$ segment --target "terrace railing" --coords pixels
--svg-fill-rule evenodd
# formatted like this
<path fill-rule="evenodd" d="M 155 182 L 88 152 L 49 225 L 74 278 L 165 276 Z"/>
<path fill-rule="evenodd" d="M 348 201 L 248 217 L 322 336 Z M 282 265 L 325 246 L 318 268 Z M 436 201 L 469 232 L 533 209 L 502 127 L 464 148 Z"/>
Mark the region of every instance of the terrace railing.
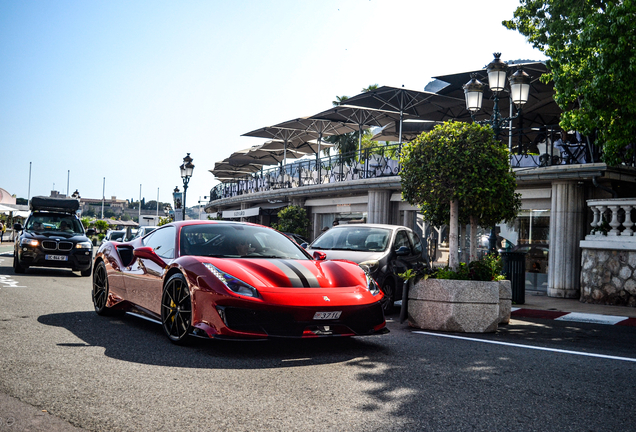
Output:
<path fill-rule="evenodd" d="M 399 163 L 400 145 L 390 145 L 365 149 L 360 153 L 356 152 L 323 157 L 318 159 L 307 159 L 294 161 L 286 165 L 260 171 L 239 179 L 233 182 L 221 183 L 211 190 L 211 201 L 256 192 L 323 184 L 343 182 L 360 179 L 397 176 L 400 170 Z"/>
<path fill-rule="evenodd" d="M 279 166 L 257 172 L 234 181 L 220 184 L 211 189 L 211 202 L 220 199 L 234 197 L 239 195 L 272 190 L 351 181 L 360 179 L 396 176 L 400 174 L 399 156 L 402 147 L 398 143 L 366 149 L 360 152 L 293 161 L 284 166 Z M 550 126 L 540 129 L 513 129 L 513 134 L 507 138 L 511 150 L 510 163 L 512 168 L 533 168 L 559 165 L 592 163 L 601 161 L 601 150 L 585 138 L 573 133 L 566 144 L 559 142 L 558 127 Z M 633 150 L 627 149 L 623 165 L 636 167 L 636 157 Z"/>

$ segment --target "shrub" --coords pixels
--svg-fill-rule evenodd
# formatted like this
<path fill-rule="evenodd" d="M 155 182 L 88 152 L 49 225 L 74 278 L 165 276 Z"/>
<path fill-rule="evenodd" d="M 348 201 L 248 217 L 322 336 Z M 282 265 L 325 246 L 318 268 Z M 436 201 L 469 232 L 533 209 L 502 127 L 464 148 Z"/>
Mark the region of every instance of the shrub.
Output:
<path fill-rule="evenodd" d="M 481 260 L 470 262 L 469 264 L 461 263 L 456 271 L 454 271 L 448 267 L 438 269 L 429 277 L 440 279 L 467 280 L 484 281 L 503 280 L 505 277 L 501 274 L 503 266 L 499 256 L 493 254 L 491 255 L 485 255 Z"/>

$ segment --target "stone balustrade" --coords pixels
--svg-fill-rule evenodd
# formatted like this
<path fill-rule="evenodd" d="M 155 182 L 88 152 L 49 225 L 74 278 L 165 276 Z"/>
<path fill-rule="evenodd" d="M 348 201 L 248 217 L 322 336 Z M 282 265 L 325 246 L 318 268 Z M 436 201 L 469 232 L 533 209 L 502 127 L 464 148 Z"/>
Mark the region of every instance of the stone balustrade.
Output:
<path fill-rule="evenodd" d="M 632 228 L 634 225 L 632 218 L 632 210 L 636 209 L 636 198 L 623 198 L 619 199 L 588 200 L 587 204 L 593 212 L 594 216 L 592 223 L 592 232 L 586 236 L 584 243 L 588 247 L 593 246 L 592 243 L 613 243 L 612 249 L 617 247 L 616 243 L 625 243 L 628 248 L 636 247 L 636 237 Z"/>

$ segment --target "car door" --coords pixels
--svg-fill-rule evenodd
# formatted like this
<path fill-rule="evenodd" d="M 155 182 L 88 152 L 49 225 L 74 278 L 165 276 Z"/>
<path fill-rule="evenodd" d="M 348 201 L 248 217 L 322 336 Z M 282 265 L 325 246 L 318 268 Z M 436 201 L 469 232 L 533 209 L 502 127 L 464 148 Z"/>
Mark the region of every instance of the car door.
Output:
<path fill-rule="evenodd" d="M 393 273 L 395 276 L 395 280 L 399 281 L 401 279 L 397 275 L 406 271 L 411 265 L 413 252 L 408 237 L 407 231 L 403 229 L 399 229 L 396 233 L 393 245 L 392 246 L 394 259 L 393 266 Z M 403 246 L 407 247 L 409 251 L 407 255 L 398 255 L 398 250 Z"/>
<path fill-rule="evenodd" d="M 140 258 L 136 258 L 127 275 L 126 286 L 130 296 L 134 303 L 155 313 L 160 314 L 160 308 L 163 285 L 162 278 L 165 268 L 161 263 L 147 258 Z M 176 236 L 176 228 L 172 226 L 168 226 L 154 231 L 142 240 L 141 247 L 151 247 L 157 255 L 166 265 L 175 258 Z"/>

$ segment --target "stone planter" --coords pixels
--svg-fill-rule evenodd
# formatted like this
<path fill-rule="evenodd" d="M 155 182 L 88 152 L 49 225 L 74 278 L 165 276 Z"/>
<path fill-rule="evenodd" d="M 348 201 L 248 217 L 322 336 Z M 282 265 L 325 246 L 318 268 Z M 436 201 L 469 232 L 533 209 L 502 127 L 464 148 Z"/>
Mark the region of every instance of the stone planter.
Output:
<path fill-rule="evenodd" d="M 457 332 L 472 332 L 479 333 L 496 331 L 499 323 L 506 323 L 510 320 L 511 300 L 512 294 L 509 281 L 493 282 L 435 279 L 425 279 L 415 284 L 409 292 L 408 313 L 409 326 L 424 329 Z"/>

